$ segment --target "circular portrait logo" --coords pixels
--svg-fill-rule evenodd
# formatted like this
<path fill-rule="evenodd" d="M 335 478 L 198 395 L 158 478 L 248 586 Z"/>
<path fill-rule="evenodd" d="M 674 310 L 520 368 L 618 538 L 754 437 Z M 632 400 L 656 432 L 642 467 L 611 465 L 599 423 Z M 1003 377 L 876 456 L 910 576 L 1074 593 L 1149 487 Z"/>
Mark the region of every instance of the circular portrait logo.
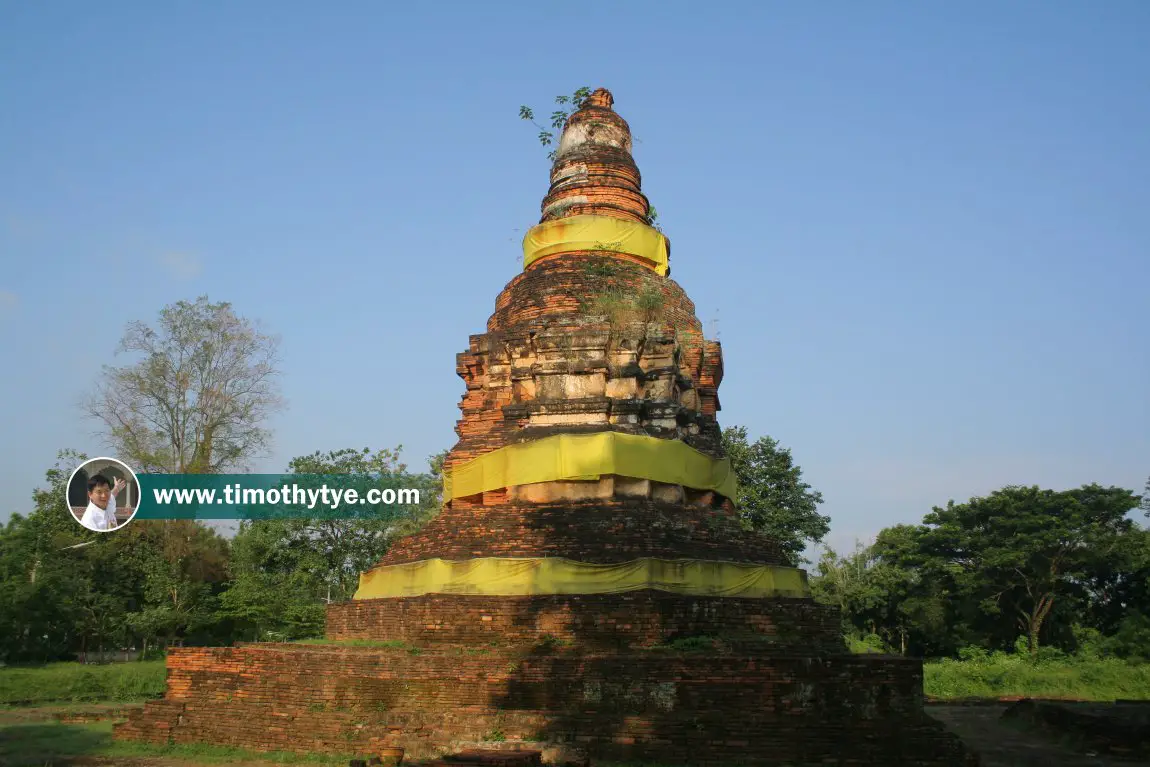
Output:
<path fill-rule="evenodd" d="M 124 526 L 133 518 L 139 506 L 140 496 L 139 484 L 135 474 L 125 463 L 113 458 L 94 458 L 83 463 L 73 473 L 67 485 L 67 503 L 72 515 L 79 524 L 93 531 L 108 532 Z"/>

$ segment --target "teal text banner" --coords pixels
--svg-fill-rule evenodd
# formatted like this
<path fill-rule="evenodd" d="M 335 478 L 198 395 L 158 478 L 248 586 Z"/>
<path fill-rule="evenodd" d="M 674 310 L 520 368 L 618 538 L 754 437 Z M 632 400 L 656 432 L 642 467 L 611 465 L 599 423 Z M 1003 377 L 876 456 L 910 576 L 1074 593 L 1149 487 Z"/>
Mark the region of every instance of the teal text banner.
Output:
<path fill-rule="evenodd" d="M 136 519 L 201 519 L 208 520 L 297 518 L 362 519 L 405 518 L 420 510 L 438 505 L 441 489 L 439 480 L 428 475 L 402 474 L 329 474 L 139 474 L 140 497 Z"/>

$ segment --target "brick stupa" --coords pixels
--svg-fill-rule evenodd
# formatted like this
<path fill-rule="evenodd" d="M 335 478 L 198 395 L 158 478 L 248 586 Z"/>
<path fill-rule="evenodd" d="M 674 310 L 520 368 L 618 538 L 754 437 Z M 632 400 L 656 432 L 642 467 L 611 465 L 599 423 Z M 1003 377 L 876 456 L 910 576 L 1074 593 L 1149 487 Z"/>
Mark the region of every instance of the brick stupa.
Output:
<path fill-rule="evenodd" d="M 327 610 L 327 645 L 253 644 L 229 648 L 178 648 L 168 654 L 168 693 L 117 728 L 117 737 L 167 742 L 203 741 L 258 749 L 370 754 L 385 746 L 405 747 L 409 759 L 436 757 L 478 744 L 507 749 L 537 744 L 546 758 L 705 764 L 972 765 L 978 761 L 923 712 L 921 661 L 899 657 L 849 655 L 842 642 L 839 612 L 812 601 L 804 573 L 792 567 L 775 542 L 742 529 L 732 503 L 734 481 L 720 444 L 718 388 L 724 374 L 720 345 L 705 338 L 691 300 L 669 276 L 669 242 L 650 222 L 626 122 L 614 112 L 612 94 L 600 88 L 568 120 L 560 137 L 540 223 L 524 238 L 524 270 L 501 291 L 484 334 L 472 336 L 456 367 L 466 384 L 457 443 L 446 460 L 444 510 L 422 530 L 396 542 L 376 568 L 363 574 L 355 599 Z"/>

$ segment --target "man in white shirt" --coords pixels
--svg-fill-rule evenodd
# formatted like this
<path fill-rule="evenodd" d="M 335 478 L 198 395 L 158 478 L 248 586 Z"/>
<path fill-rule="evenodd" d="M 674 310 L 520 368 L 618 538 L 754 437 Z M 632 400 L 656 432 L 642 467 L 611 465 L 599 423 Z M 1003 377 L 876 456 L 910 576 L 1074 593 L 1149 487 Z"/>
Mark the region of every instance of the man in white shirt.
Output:
<path fill-rule="evenodd" d="M 88 491 L 89 503 L 80 521 L 83 526 L 93 531 L 105 531 L 114 529 L 119 525 L 116 516 L 116 504 L 115 495 L 124 489 L 126 482 L 122 479 L 116 479 L 114 485 L 103 475 L 97 474 L 88 480 Z"/>

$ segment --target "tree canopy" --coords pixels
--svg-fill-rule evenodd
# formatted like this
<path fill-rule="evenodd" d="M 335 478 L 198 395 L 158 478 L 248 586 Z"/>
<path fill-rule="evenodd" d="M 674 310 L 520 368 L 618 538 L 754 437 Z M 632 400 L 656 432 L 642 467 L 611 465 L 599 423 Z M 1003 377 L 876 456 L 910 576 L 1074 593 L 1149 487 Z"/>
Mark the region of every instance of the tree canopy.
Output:
<path fill-rule="evenodd" d="M 1150 610 L 1150 533 L 1128 518 L 1140 498 L 1129 490 L 1093 484 L 1062 491 L 1012 485 L 960 504 L 953 501 L 926 514 L 921 525 L 900 525 L 882 530 L 874 544 L 843 557 L 827 549 L 819 563 L 813 587 L 819 600 L 842 607 L 849 632 L 877 635 L 890 646 L 923 655 L 950 655 L 969 645 L 1005 650 L 1018 646 L 1036 656 L 1044 644 L 1071 649 L 1084 642 L 1087 630 L 1112 639 L 1111 648 L 1118 654 L 1150 652 L 1150 627 L 1143 618 Z"/>
<path fill-rule="evenodd" d="M 221 473 L 244 468 L 252 459 L 264 453 L 271 439 L 266 420 L 283 406 L 278 384 L 277 339 L 260 331 L 254 323 L 237 315 L 229 303 L 212 303 L 204 295 L 194 302 L 180 301 L 162 309 L 155 327 L 140 321 L 129 323 L 116 352 L 133 356 L 135 361 L 119 366 L 106 365 L 94 392 L 85 400 L 85 412 L 103 424 L 107 438 L 117 455 L 142 471 L 157 473 Z"/>
<path fill-rule="evenodd" d="M 746 427 L 736 426 L 723 430 L 722 443 L 738 479 L 737 509 L 746 526 L 778 541 L 784 551 L 796 561 L 808 543 L 818 543 L 829 531 L 830 518 L 818 513 L 818 506 L 823 500 L 821 493 L 802 480 L 802 470 L 794 461 L 790 451 L 768 435 L 749 443 Z"/>

